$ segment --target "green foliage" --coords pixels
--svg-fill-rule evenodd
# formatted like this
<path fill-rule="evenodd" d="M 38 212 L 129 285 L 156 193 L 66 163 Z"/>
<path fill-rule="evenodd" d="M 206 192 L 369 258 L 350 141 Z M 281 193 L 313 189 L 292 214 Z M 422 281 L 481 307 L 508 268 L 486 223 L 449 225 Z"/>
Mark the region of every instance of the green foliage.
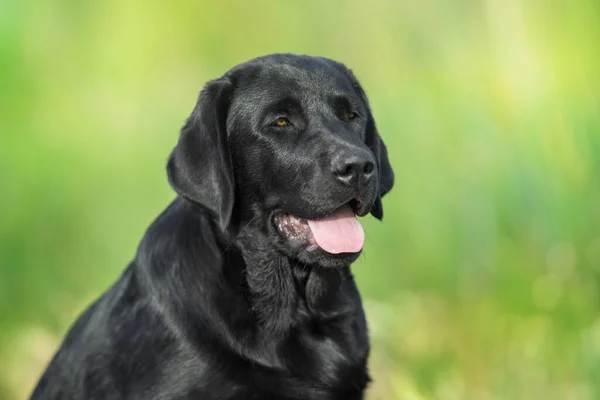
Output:
<path fill-rule="evenodd" d="M 516 0 L 411 2 L 406 0 L 187 2 L 7 0 L 0 17 L 0 399 L 24 398 L 71 322 L 81 310 L 116 278 L 131 258 L 146 227 L 173 197 L 164 173 L 165 160 L 202 84 L 248 58 L 272 52 L 292 52 L 326 56 L 348 64 L 365 85 L 396 171 L 397 185 L 386 199 L 384 224 L 366 218 L 367 244 L 364 256 L 353 267 L 365 300 L 373 338 L 371 399 L 600 399 L 600 61 L 600 7 L 595 0 L 547 2 Z"/>

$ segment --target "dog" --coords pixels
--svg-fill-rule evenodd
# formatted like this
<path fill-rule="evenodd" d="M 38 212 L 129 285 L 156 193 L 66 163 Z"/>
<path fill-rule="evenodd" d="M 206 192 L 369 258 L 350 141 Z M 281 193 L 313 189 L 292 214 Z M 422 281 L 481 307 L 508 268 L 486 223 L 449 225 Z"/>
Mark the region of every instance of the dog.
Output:
<path fill-rule="evenodd" d="M 326 58 L 289 54 L 272 54 L 244 62 L 204 86 L 168 160 L 166 171 L 177 197 L 148 228 L 133 259 L 117 282 L 87 309 L 73 325 L 31 394 L 32 400 L 169 399 L 361 400 L 370 380 L 367 364 L 370 348 L 366 321 L 361 299 L 349 267 L 360 255 L 365 235 L 358 218 L 371 214 L 381 221 L 383 214 L 382 197 L 393 187 L 394 177 L 385 145 L 380 137 L 365 93 L 353 73 L 345 65 Z"/>

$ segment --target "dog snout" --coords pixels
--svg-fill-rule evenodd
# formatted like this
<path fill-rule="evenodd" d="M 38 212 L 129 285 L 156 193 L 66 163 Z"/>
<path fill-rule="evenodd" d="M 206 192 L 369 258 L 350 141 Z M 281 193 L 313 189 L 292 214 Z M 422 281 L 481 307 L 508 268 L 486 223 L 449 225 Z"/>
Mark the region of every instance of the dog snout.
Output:
<path fill-rule="evenodd" d="M 332 167 L 333 172 L 337 180 L 347 186 L 358 187 L 368 184 L 373 178 L 375 171 L 375 162 L 374 157 L 364 150 L 350 152 L 346 151 L 339 152 L 333 160 Z"/>

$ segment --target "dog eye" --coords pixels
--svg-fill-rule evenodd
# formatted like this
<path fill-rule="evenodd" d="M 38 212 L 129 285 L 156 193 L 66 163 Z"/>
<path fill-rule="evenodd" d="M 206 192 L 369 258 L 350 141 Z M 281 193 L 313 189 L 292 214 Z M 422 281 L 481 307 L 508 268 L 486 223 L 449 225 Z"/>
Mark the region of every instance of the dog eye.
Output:
<path fill-rule="evenodd" d="M 280 117 L 275 121 L 275 125 L 279 127 L 283 127 L 290 126 L 291 124 L 291 123 L 287 118 L 283 117 Z"/>
<path fill-rule="evenodd" d="M 348 119 L 351 120 L 352 120 L 358 117 L 359 116 L 358 113 L 350 111 L 348 113 Z"/>

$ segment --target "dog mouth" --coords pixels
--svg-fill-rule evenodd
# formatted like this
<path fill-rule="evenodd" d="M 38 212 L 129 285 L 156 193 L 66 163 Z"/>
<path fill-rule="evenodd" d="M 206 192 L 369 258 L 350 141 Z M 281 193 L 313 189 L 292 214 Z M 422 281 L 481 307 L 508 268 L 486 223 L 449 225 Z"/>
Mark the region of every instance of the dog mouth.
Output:
<path fill-rule="evenodd" d="M 357 253 L 361 251 L 364 244 L 364 231 L 357 217 L 359 213 L 364 215 L 363 206 L 359 201 L 354 200 L 341 206 L 328 215 L 322 218 L 312 219 L 301 218 L 288 213 L 279 214 L 275 216 L 276 227 L 281 235 L 290 241 L 298 245 L 304 245 L 307 251 L 314 251 L 320 249 L 330 254 Z"/>

